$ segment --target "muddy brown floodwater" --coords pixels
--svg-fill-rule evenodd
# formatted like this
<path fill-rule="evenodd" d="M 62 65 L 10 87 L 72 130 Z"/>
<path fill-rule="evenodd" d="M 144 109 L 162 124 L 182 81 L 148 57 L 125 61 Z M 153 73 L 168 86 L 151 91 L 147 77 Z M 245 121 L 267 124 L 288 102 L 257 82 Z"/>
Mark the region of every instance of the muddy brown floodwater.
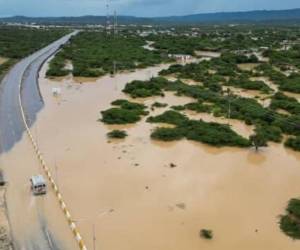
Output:
<path fill-rule="evenodd" d="M 286 149 L 281 145 L 273 144 L 257 153 L 248 149 L 226 148 L 217 148 L 185 140 L 169 143 L 150 141 L 150 132 L 156 125 L 144 123 L 145 118 L 137 124 L 128 126 L 107 126 L 96 120 L 100 118 L 100 111 L 109 108 L 112 101 L 126 97 L 121 91 L 126 83 L 135 79 L 147 79 L 168 66 L 160 66 L 134 72 L 121 74 L 113 78 L 107 76 L 92 82 L 79 83 L 70 77 L 60 81 L 44 79 L 46 64 L 42 69 L 40 81 L 41 91 L 45 101 L 45 107 L 40 113 L 32 131 L 37 137 L 40 148 L 49 164 L 70 209 L 89 247 L 92 248 L 92 224 L 95 224 L 97 249 L 121 250 L 197 250 L 201 249 L 210 250 L 299 250 L 300 242 L 292 240 L 279 231 L 278 223 L 278 215 L 283 213 L 289 198 L 300 196 L 300 154 Z M 156 101 L 177 105 L 191 102 L 191 98 L 177 97 L 169 92 L 165 98 L 160 97 L 137 100 L 150 105 Z M 115 128 L 126 129 L 129 135 L 124 141 L 109 141 L 106 137 L 107 132 Z M 204 228 L 213 230 L 214 239 L 210 241 L 199 238 L 199 231 Z M 52 97 L 51 90 L 54 86 L 62 88 L 62 95 L 58 98 Z M 234 121 L 232 126 L 247 134 L 251 133 L 251 128 L 246 128 Z M 159 114 L 168 108 L 155 110 L 152 114 Z"/>

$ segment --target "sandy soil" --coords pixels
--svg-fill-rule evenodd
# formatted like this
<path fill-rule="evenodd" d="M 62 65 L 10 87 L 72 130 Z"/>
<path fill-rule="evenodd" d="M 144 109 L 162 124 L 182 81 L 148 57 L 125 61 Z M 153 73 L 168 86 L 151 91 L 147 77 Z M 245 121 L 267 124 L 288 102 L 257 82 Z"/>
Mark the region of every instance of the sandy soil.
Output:
<path fill-rule="evenodd" d="M 299 196 L 300 190 L 299 180 L 300 176 L 299 154 L 274 144 L 258 153 L 248 149 L 226 148 L 215 148 L 201 144 L 184 140 L 170 143 L 155 142 L 150 140 L 150 131 L 156 126 L 142 121 L 135 125 L 125 126 L 107 126 L 96 120 L 100 118 L 99 112 L 110 107 L 110 101 L 127 97 L 121 92 L 126 82 L 136 79 L 147 79 L 166 66 L 147 69 L 136 72 L 119 75 L 115 78 L 105 77 L 93 82 L 79 83 L 70 77 L 63 81 L 49 80 L 43 78 L 47 65 L 42 70 L 40 82 L 42 93 L 45 99 L 45 107 L 38 116 L 33 132 L 37 136 L 41 150 L 50 165 L 70 209 L 79 225 L 88 246 L 92 247 L 92 223 L 96 226 L 97 248 L 115 250 L 187 250 L 221 250 L 272 250 L 299 250 L 300 242 L 291 240 L 279 231 L 278 223 L 278 215 L 284 212 L 285 206 L 290 198 Z M 171 92 L 165 97 L 149 98 L 138 101 L 150 104 L 156 101 L 179 105 L 190 102 L 191 98 L 175 97 Z M 129 135 L 125 140 L 109 141 L 106 137 L 106 133 L 115 128 L 126 129 Z M 204 228 L 213 230 L 214 239 L 209 241 L 199 238 L 199 231 Z M 50 94 L 53 86 L 62 88 L 62 96 L 56 99 Z M 166 109 L 156 109 L 153 114 L 159 114 Z M 240 130 L 249 133 L 249 127 Z"/>
<path fill-rule="evenodd" d="M 6 62 L 7 60 L 8 62 L 8 58 L 0 57 L 0 65 Z"/>
<path fill-rule="evenodd" d="M 153 51 L 157 49 L 152 46 L 154 43 L 153 41 L 146 41 L 146 45 L 143 46 L 143 48 L 148 50 Z"/>
<path fill-rule="evenodd" d="M 238 64 L 238 68 L 245 71 L 250 71 L 252 70 L 260 64 L 257 63 L 246 63 L 242 64 Z"/>

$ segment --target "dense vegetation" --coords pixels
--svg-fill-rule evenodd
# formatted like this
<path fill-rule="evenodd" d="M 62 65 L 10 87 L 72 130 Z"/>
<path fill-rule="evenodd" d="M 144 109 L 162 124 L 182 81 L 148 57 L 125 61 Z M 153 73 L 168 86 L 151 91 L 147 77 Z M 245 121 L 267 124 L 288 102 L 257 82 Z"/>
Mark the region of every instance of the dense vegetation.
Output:
<path fill-rule="evenodd" d="M 126 124 L 135 123 L 140 120 L 142 116 L 147 115 L 149 114 L 146 110 L 145 112 L 146 106 L 144 106 L 144 105 L 127 101 L 128 100 L 117 100 L 112 103 L 112 105 L 116 106 L 118 106 L 101 112 L 102 114 L 102 121 L 107 124 Z"/>
<path fill-rule="evenodd" d="M 47 73 L 48 76 L 60 76 L 67 75 L 70 71 L 66 70 L 65 67 L 66 60 L 70 60 L 72 63 L 74 68 L 72 72 L 74 76 L 93 77 L 98 77 L 108 73 L 112 74 L 116 71 L 132 70 L 138 68 L 142 68 L 169 61 L 167 57 L 156 51 L 150 51 L 143 48 L 146 43 L 144 39 L 136 35 L 127 33 L 117 35 L 119 36 L 107 35 L 102 32 L 82 32 L 75 37 L 71 39 L 71 42 L 63 47 L 63 48 L 51 62 L 49 71 Z"/>
<path fill-rule="evenodd" d="M 258 66 L 255 70 L 256 71 L 256 75 L 265 76 L 271 79 L 274 83 L 275 84 L 279 86 L 279 90 L 284 91 L 286 91 L 296 93 L 300 93 L 300 74 L 296 73 L 293 73 L 288 76 L 287 76 L 282 72 L 275 69 L 269 64 L 263 64 Z"/>
<path fill-rule="evenodd" d="M 35 51 L 46 46 L 51 42 L 56 40 L 65 34 L 66 34 L 66 30 L 56 29 L 34 29 L 19 27 L 12 27 L 2 26 L 0 29 L 0 56 L 10 58 L 19 59 L 25 57 L 29 55 Z"/>
<path fill-rule="evenodd" d="M 300 151 L 300 136 L 296 137 L 294 137 L 288 138 L 286 142 L 285 143 L 286 146 L 295 150 L 296 151 Z"/>
<path fill-rule="evenodd" d="M 195 51 L 200 50 L 223 51 L 245 50 L 258 49 L 262 47 L 273 48 L 280 48 L 282 42 L 286 39 L 294 39 L 300 33 L 295 29 L 278 28 L 275 30 L 271 27 L 247 26 L 243 27 L 239 26 L 233 27 L 224 26 L 214 27 L 215 28 L 209 27 L 194 28 L 191 31 L 187 29 L 164 33 L 159 35 L 148 35 L 147 39 L 155 42 L 154 46 L 156 49 L 164 51 L 171 54 L 186 54 L 195 55 Z M 173 39 L 175 35 L 177 39 Z"/>
<path fill-rule="evenodd" d="M 300 200 L 298 199 L 291 199 L 286 210 L 286 215 L 281 216 L 280 221 L 280 227 L 283 232 L 290 237 L 294 239 L 300 239 Z"/>
<path fill-rule="evenodd" d="M 8 58 L 8 61 L 0 65 L 0 79 L 7 71 L 11 66 L 15 64 L 18 60 L 27 56 L 31 54 L 35 51 L 44 47 L 50 43 L 58 39 L 68 32 L 62 29 L 38 29 L 19 27 L 4 26 L 0 26 L 0 57 Z"/>
<path fill-rule="evenodd" d="M 167 141 L 177 140 L 182 138 L 186 138 L 190 140 L 206 143 L 215 146 L 229 146 L 250 147 L 250 142 L 246 139 L 242 137 L 237 134 L 227 125 L 220 124 L 216 123 L 208 123 L 201 120 L 200 121 L 190 120 L 185 116 L 175 111 L 167 111 L 161 115 L 154 117 L 149 117 L 146 121 L 153 123 L 166 123 L 177 126 L 174 128 L 158 128 L 152 133 L 151 137 L 155 139 Z"/>
<path fill-rule="evenodd" d="M 272 97 L 272 101 L 270 107 L 271 108 L 275 110 L 280 109 L 284 110 L 292 114 L 300 114 L 300 104 L 297 100 L 296 98 L 290 97 L 287 96 L 282 93 L 278 92 Z"/>
<path fill-rule="evenodd" d="M 224 83 L 226 84 L 223 85 L 237 87 L 249 90 L 258 90 L 263 92 L 264 93 L 268 93 L 272 90 L 265 82 L 261 81 L 252 81 L 248 79 L 248 78 L 244 76 L 239 76 L 241 77 L 231 78 L 230 79 L 230 80 Z"/>

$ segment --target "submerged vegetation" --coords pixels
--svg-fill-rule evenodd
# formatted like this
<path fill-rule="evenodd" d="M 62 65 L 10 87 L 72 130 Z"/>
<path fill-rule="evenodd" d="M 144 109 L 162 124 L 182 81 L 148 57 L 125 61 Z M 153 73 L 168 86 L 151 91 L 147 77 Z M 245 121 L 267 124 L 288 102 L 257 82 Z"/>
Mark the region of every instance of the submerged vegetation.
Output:
<path fill-rule="evenodd" d="M 150 117 L 146 120 L 152 123 L 165 123 L 177 126 L 174 128 L 158 128 L 152 133 L 151 137 L 155 139 L 167 141 L 176 140 L 184 138 L 195 141 L 206 143 L 215 146 L 229 146 L 250 147 L 250 142 L 246 139 L 240 136 L 236 133 L 227 125 L 220 124 L 216 123 L 208 123 L 201 120 L 200 121 L 190 120 L 185 116 L 175 111 L 167 111 L 161 115 L 154 117 Z"/>
<path fill-rule="evenodd" d="M 298 137 L 294 137 L 288 138 L 286 142 L 285 141 L 285 146 L 295 150 L 296 151 L 300 151 L 300 136 L 296 136 Z"/>
<path fill-rule="evenodd" d="M 123 139 L 128 136 L 127 132 L 122 130 L 114 130 L 112 131 L 107 134 L 108 138 L 115 139 Z"/>
<path fill-rule="evenodd" d="M 154 123 L 168 123 L 175 127 L 158 127 L 150 134 L 153 139 L 166 141 L 179 140 L 184 138 L 202 142 L 217 146 L 231 146 L 248 147 L 253 146 L 257 149 L 267 146 L 270 141 L 278 143 L 282 142 L 284 135 L 290 136 L 284 145 L 297 150 L 300 133 L 300 103 L 296 98 L 290 97 L 284 92 L 300 93 L 300 72 L 298 72 L 297 53 L 298 49 L 296 37 L 300 37 L 300 33 L 295 29 L 277 29 L 235 28 L 227 29 L 220 26 L 217 31 L 206 29 L 202 32 L 193 29 L 192 36 L 183 35 L 175 29 L 164 33 L 150 34 L 141 38 L 153 47 L 149 52 L 161 54 L 161 56 L 179 54 L 178 56 L 185 54 L 200 58 L 204 56 L 198 51 L 218 52 L 207 58 L 191 63 L 172 64 L 169 68 L 161 71 L 158 77 L 153 77 L 145 81 L 135 80 L 126 84 L 123 92 L 132 98 L 164 97 L 167 92 L 171 92 L 176 96 L 183 96 L 195 100 L 186 104 L 180 105 L 170 105 L 170 110 L 160 115 L 148 117 L 147 121 Z M 183 114 L 189 111 L 200 113 L 206 113 L 212 116 L 243 121 L 247 125 L 253 126 L 255 132 L 248 138 L 244 138 L 238 134 L 227 125 L 190 119 Z M 113 123 L 133 123 L 141 120 L 141 115 L 136 115 L 127 119 L 132 114 L 119 107 L 102 113 L 108 122 L 109 115 L 122 119 L 111 119 Z M 288 51 L 287 56 L 291 55 L 290 60 L 285 60 L 285 67 L 279 64 L 279 52 L 284 49 Z M 166 107 L 171 103 L 162 103 L 154 102 L 150 107 L 152 111 L 156 108 Z M 170 42 L 170 36 L 177 37 Z M 198 36 L 193 35 L 198 32 Z M 290 43 L 289 47 L 285 43 Z"/>
<path fill-rule="evenodd" d="M 112 103 L 112 105 L 116 106 L 118 106 L 101 112 L 102 116 L 102 121 L 107 124 L 127 124 L 134 123 L 138 122 L 141 118 L 141 117 L 149 114 L 146 110 L 145 112 L 146 106 L 144 106 L 144 105 L 127 101 L 128 100 L 117 100 Z"/>
<path fill-rule="evenodd" d="M 212 230 L 205 229 L 201 229 L 203 230 L 200 230 L 200 237 L 206 239 L 210 240 L 211 239 L 213 238 L 213 234 Z"/>
<path fill-rule="evenodd" d="M 298 199 L 291 199 L 289 202 L 288 206 L 286 209 L 286 214 L 281 216 L 280 221 L 280 228 L 285 234 L 293 239 L 300 239 L 300 200 Z"/>

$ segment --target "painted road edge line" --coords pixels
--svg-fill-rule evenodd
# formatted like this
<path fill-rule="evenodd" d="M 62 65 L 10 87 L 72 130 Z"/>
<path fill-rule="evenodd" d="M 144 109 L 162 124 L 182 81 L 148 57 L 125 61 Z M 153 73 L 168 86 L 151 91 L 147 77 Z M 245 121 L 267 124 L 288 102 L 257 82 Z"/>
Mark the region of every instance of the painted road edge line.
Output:
<path fill-rule="evenodd" d="M 81 250 L 87 250 L 87 248 L 78 229 L 78 228 L 73 220 L 69 211 L 67 208 L 66 204 L 63 199 L 58 187 L 55 182 L 48 167 L 47 166 L 45 161 L 30 130 L 26 120 L 24 109 L 22 104 L 21 95 L 22 84 L 22 80 L 21 78 L 19 85 L 19 104 L 22 118 L 25 128 L 27 135 L 28 135 L 32 145 L 34 149 L 38 159 L 45 173 L 46 174 L 57 199 L 64 214 L 67 221 L 76 241 L 77 241 L 78 245 Z"/>

